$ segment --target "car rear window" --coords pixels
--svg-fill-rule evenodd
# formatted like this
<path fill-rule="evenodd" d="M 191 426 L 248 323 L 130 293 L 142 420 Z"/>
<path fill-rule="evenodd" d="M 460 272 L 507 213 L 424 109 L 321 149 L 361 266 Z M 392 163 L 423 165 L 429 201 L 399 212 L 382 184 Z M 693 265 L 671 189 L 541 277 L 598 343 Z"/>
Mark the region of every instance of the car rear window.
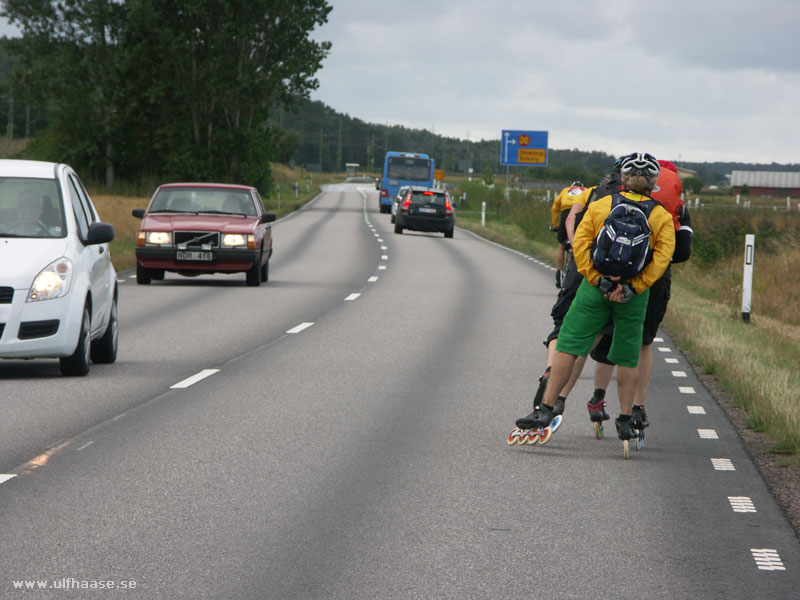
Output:
<path fill-rule="evenodd" d="M 442 206 L 445 204 L 445 196 L 443 193 L 433 192 L 413 191 L 411 201 L 415 203 L 424 204 L 434 204 Z"/>
<path fill-rule="evenodd" d="M 256 209 L 251 194 L 246 190 L 237 190 L 213 188 L 195 188 L 187 187 L 160 189 L 153 200 L 148 212 L 175 212 L 239 214 L 249 216 L 256 216 Z"/>
<path fill-rule="evenodd" d="M 0 237 L 21 237 L 58 238 L 66 236 L 66 231 L 63 204 L 56 179 L 10 178 L 0 178 Z"/>

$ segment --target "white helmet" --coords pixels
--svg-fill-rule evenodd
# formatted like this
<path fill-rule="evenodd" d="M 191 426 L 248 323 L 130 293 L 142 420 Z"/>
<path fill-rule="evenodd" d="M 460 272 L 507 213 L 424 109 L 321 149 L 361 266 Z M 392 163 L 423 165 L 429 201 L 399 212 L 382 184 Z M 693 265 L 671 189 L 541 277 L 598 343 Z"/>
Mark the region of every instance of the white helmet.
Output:
<path fill-rule="evenodd" d="M 657 176 L 661 170 L 657 160 L 651 154 L 639 152 L 630 154 L 622 159 L 621 168 L 622 175 L 642 175 L 646 177 L 650 177 Z"/>

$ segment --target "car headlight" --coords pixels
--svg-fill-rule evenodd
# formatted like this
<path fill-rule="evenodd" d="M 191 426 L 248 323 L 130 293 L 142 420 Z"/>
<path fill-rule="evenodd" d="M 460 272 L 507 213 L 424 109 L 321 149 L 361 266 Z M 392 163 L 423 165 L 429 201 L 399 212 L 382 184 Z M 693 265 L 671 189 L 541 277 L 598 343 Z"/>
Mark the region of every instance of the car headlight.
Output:
<path fill-rule="evenodd" d="M 248 245 L 248 238 L 253 237 L 245 234 L 224 234 L 222 238 L 222 246 L 231 247 L 242 247 Z"/>
<path fill-rule="evenodd" d="M 34 279 L 27 297 L 27 302 L 33 302 L 44 300 L 59 298 L 65 296 L 69 291 L 74 270 L 72 261 L 66 257 L 62 257 L 53 262 L 42 270 Z"/>
<path fill-rule="evenodd" d="M 146 241 L 148 244 L 159 245 L 167 245 L 171 244 L 171 235 L 169 232 L 151 231 L 146 233 Z"/>

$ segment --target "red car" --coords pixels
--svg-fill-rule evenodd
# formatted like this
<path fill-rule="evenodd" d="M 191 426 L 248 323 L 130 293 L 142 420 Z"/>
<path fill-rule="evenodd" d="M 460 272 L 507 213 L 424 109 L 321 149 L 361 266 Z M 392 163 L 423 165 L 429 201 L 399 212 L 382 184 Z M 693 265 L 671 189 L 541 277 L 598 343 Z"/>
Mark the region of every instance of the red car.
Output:
<path fill-rule="evenodd" d="M 265 212 L 259 192 L 253 187 L 241 185 L 204 183 L 173 183 L 160 186 L 154 194 L 147 209 L 133 209 L 132 215 L 143 220 L 137 238 L 135 253 L 137 260 L 137 283 L 144 284 L 163 279 L 166 270 L 186 276 L 195 276 L 205 273 L 221 273 L 245 272 L 247 286 L 258 286 L 269 279 L 269 260 L 272 254 L 271 222 L 276 221 L 276 214 Z"/>

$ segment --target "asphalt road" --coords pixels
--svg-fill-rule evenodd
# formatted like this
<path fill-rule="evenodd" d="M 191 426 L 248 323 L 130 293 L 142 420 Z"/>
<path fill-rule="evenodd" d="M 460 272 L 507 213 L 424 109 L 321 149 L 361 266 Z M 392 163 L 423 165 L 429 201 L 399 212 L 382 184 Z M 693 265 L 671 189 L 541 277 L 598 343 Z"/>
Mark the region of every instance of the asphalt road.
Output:
<path fill-rule="evenodd" d="M 116 365 L 94 365 L 88 378 L 61 378 L 56 361 L 0 361 L 0 568 L 0 597 L 197 599 L 272 598 L 797 598 L 800 587 L 800 543 L 747 455 L 736 432 L 666 335 L 656 344 L 646 447 L 625 460 L 615 434 L 596 441 L 584 404 L 592 392 L 591 361 L 567 404 L 563 425 L 547 446 L 508 446 L 505 441 L 516 417 L 526 414 L 545 358 L 541 341 L 551 326 L 549 311 L 556 294 L 551 268 L 458 229 L 453 240 L 425 233 L 394 234 L 387 215 L 378 213 L 375 189 L 332 186 L 301 211 L 274 224 L 275 251 L 268 284 L 248 289 L 242 275 L 168 279 L 141 287 L 125 274 L 120 285 L 120 353 Z M 109 580 L 129 589 L 95 590 Z M 616 393 L 612 386 L 608 412 L 617 413 Z"/>

